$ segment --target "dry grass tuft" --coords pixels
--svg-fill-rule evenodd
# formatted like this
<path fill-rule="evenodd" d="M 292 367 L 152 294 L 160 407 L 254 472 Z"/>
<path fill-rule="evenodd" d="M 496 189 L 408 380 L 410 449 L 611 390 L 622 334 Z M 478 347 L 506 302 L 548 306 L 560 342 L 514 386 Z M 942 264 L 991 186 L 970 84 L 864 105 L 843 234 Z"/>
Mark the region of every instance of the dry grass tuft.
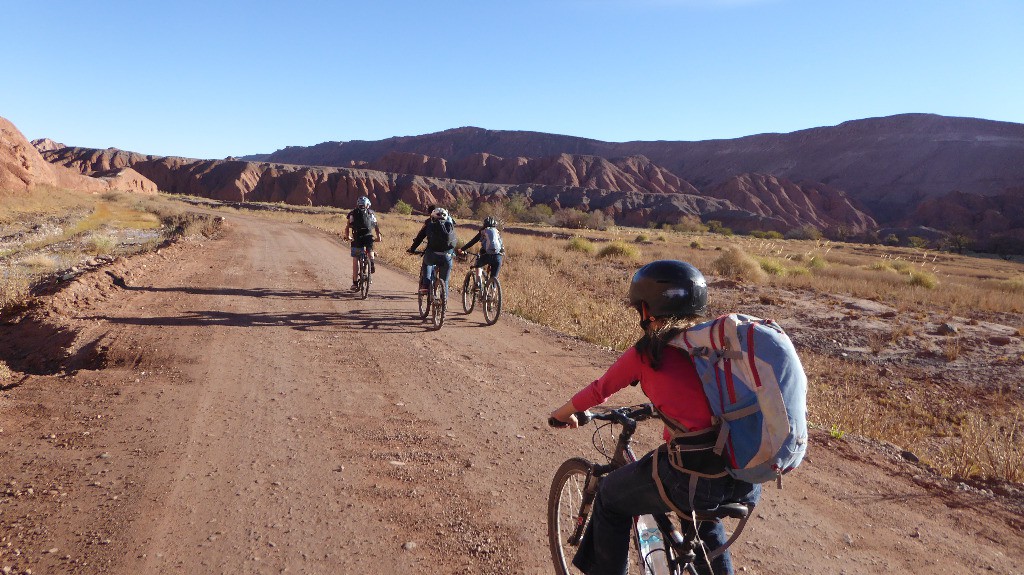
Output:
<path fill-rule="evenodd" d="M 766 279 L 767 275 L 756 260 L 738 246 L 729 246 L 720 257 L 712 263 L 714 271 L 725 277 L 758 283 L 763 283 Z"/>
<path fill-rule="evenodd" d="M 634 261 L 640 259 L 640 250 L 634 246 L 619 240 L 616 240 L 607 244 L 598 251 L 597 256 L 603 258 L 610 258 L 622 260 Z"/>
<path fill-rule="evenodd" d="M 566 250 L 571 251 L 579 252 L 587 254 L 591 254 L 595 253 L 596 249 L 592 241 L 582 237 L 577 236 L 569 239 L 566 245 Z"/>

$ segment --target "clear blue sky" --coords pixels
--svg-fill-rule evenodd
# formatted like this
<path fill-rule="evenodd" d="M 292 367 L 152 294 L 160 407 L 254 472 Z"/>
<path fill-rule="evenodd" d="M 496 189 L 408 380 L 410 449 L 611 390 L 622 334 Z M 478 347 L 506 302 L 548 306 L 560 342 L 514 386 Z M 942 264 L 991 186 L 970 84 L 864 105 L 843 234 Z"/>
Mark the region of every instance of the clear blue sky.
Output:
<path fill-rule="evenodd" d="M 922 112 L 1024 123 L 1024 0 L 482 0 L 441 2 L 425 0 L 305 1 L 130 1 L 0 0 L 3 45 L 0 58 L 0 112 L 30 138 L 48 137 L 69 145 L 119 148 L 150 154 L 211 158 L 268 152 L 287 146 L 421 134 L 462 126 L 559 133 L 605 140 L 701 140 L 797 130 L 867 117 Z"/>

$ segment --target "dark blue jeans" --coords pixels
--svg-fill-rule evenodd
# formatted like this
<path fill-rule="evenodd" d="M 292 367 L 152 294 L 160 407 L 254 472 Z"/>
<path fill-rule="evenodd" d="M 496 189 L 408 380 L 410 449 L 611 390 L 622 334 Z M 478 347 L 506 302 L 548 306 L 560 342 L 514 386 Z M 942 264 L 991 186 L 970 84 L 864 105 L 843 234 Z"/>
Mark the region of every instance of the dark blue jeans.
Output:
<path fill-rule="evenodd" d="M 655 513 L 665 513 L 671 509 L 662 501 L 652 477 L 652 457 L 649 453 L 638 461 L 612 472 L 601 480 L 591 519 L 573 561 L 574 565 L 588 575 L 624 575 L 627 571 L 628 549 L 634 516 Z M 754 485 L 728 477 L 698 480 L 693 505 L 699 509 L 712 509 L 724 502 L 738 502 L 756 504 L 760 496 L 760 485 Z M 666 492 L 678 508 L 689 510 L 689 475 L 670 466 L 666 457 L 659 457 L 659 470 Z M 698 533 L 709 552 L 722 546 L 727 540 L 723 524 L 716 522 L 701 522 L 698 527 Z M 700 575 L 731 575 L 733 570 L 728 551 L 711 562 L 712 572 L 698 554 L 697 568 Z"/>
<path fill-rule="evenodd" d="M 481 254 L 475 264 L 475 267 L 484 267 L 490 264 L 491 272 L 491 276 L 497 278 L 502 264 L 503 258 L 503 254 Z"/>
<path fill-rule="evenodd" d="M 438 266 L 440 279 L 444 280 L 447 289 L 452 265 L 453 251 L 441 252 L 425 251 L 421 268 L 420 287 L 429 289 L 430 278 L 433 272 L 434 266 Z"/>

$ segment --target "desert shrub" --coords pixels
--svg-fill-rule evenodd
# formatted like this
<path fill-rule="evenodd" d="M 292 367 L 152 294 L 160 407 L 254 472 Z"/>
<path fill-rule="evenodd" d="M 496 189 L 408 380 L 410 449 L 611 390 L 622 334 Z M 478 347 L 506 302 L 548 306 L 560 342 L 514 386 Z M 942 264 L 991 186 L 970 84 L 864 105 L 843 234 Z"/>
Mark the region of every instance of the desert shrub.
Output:
<path fill-rule="evenodd" d="M 822 238 L 822 232 L 813 225 L 807 224 L 790 230 L 784 235 L 784 239 L 811 240 L 817 240 Z"/>
<path fill-rule="evenodd" d="M 915 236 L 910 236 L 907 240 L 909 246 L 914 248 L 923 249 L 927 247 L 929 243 L 927 239 L 921 237 Z"/>
<path fill-rule="evenodd" d="M 397 214 L 406 215 L 410 215 L 413 213 L 413 209 L 411 205 L 400 199 L 392 208 L 390 211 Z"/>
<path fill-rule="evenodd" d="M 561 227 L 573 229 L 581 229 L 585 227 L 585 223 L 587 216 L 586 212 L 573 208 L 563 208 L 552 214 L 552 224 Z"/>
<path fill-rule="evenodd" d="M 701 249 L 702 247 L 702 243 L 697 240 L 695 240 L 690 243 L 690 248 L 697 250 Z"/>
<path fill-rule="evenodd" d="M 521 219 L 526 222 L 535 223 L 548 223 L 551 219 L 554 212 L 551 207 L 544 204 L 537 204 L 532 206 L 531 206 L 522 214 Z"/>
<path fill-rule="evenodd" d="M 733 235 L 732 229 L 725 226 L 720 221 L 712 220 L 707 223 L 707 230 L 713 233 L 729 236 Z"/>
<path fill-rule="evenodd" d="M 698 216 L 687 215 L 683 217 L 675 224 L 671 226 L 671 229 L 679 232 L 688 233 L 699 233 L 708 231 L 708 227 L 702 223 Z"/>
<path fill-rule="evenodd" d="M 761 269 L 769 275 L 776 276 L 785 276 L 787 273 L 787 268 L 781 263 L 772 259 L 765 258 L 760 260 L 759 262 Z"/>
<path fill-rule="evenodd" d="M 662 242 L 666 242 L 668 241 L 665 235 L 661 234 L 660 234 L 654 239 L 657 241 Z"/>
<path fill-rule="evenodd" d="M 43 254 L 33 254 L 19 261 L 19 265 L 27 269 L 34 274 L 43 274 L 51 272 L 57 268 L 58 264 L 57 260 L 51 256 Z"/>
<path fill-rule="evenodd" d="M 879 261 L 871 264 L 867 269 L 874 271 L 878 271 L 894 273 L 897 271 L 890 263 L 883 261 Z"/>
<path fill-rule="evenodd" d="M 614 225 L 614 219 L 598 209 L 593 211 L 589 212 L 585 222 L 587 228 L 598 230 L 605 230 Z"/>
<path fill-rule="evenodd" d="M 640 255 L 640 251 L 634 246 L 618 240 L 609 243 L 600 249 L 597 255 L 603 258 L 614 258 L 619 259 L 634 260 L 638 259 Z"/>
<path fill-rule="evenodd" d="M 0 268 L 0 310 L 23 300 L 28 296 L 31 285 L 30 277 L 22 271 L 16 268 L 9 268 L 5 266 Z"/>
<path fill-rule="evenodd" d="M 117 245 L 116 239 L 108 235 L 100 234 L 92 234 L 84 241 L 83 245 L 86 252 L 95 255 L 103 255 L 112 253 Z"/>
<path fill-rule="evenodd" d="M 903 261 L 896 261 L 891 264 L 894 271 L 895 271 L 901 274 L 908 274 L 912 272 L 912 266 L 909 262 Z"/>
<path fill-rule="evenodd" d="M 571 251 L 579 252 L 587 254 L 593 254 L 596 248 L 590 240 L 577 236 L 571 238 L 566 245 L 566 250 Z"/>
<path fill-rule="evenodd" d="M 911 272 L 909 281 L 910 285 L 922 287 L 928 289 L 934 289 L 938 284 L 937 278 L 929 272 L 917 271 L 918 272 Z"/>
<path fill-rule="evenodd" d="M 811 256 L 806 263 L 807 268 L 813 271 L 816 270 L 820 270 L 828 267 L 828 263 L 824 256 L 816 254 Z"/>
<path fill-rule="evenodd" d="M 649 237 L 645 234 L 641 234 L 637 235 L 634 241 L 637 243 L 648 243 L 651 241 Z"/>
<path fill-rule="evenodd" d="M 763 282 L 766 278 L 766 274 L 755 259 L 738 246 L 729 246 L 722 255 L 712 262 L 712 269 L 722 276 L 754 282 Z"/>
<path fill-rule="evenodd" d="M 783 239 L 783 235 L 779 232 L 775 231 L 766 231 L 754 230 L 749 233 L 750 236 L 762 239 Z"/>

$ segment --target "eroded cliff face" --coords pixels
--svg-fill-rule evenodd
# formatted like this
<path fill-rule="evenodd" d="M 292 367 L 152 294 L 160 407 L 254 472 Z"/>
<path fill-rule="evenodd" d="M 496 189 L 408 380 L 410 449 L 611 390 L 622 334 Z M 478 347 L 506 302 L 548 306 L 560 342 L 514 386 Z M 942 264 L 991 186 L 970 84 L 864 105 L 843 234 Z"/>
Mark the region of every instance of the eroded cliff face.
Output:
<path fill-rule="evenodd" d="M 729 201 L 740 209 L 757 217 L 760 222 L 757 229 L 768 231 L 772 230 L 784 233 L 789 230 L 808 224 L 822 230 L 835 229 L 843 226 L 851 234 L 860 234 L 877 227 L 875 220 L 853 205 L 852 201 L 842 192 L 826 184 L 815 182 L 794 183 L 786 179 L 764 174 L 742 174 L 706 191 L 707 195 Z"/>
<path fill-rule="evenodd" d="M 227 201 L 282 202 L 297 205 L 353 206 L 358 196 L 367 195 L 378 210 L 388 210 L 401 200 L 421 210 L 432 204 L 450 204 L 460 200 L 474 204 L 520 194 L 532 203 L 587 211 L 600 210 L 620 224 L 636 226 L 678 222 L 687 217 L 713 215 L 738 231 L 763 230 L 786 230 L 809 223 L 823 229 L 842 225 L 853 234 L 866 231 L 874 221 L 851 205 L 839 191 L 822 184 L 796 184 L 769 177 L 748 175 L 714 193 L 704 194 L 680 178 L 640 156 L 609 160 L 593 156 L 558 155 L 545 158 L 503 158 L 488 154 L 473 154 L 453 163 L 428 156 L 396 152 L 361 167 L 334 168 L 233 160 L 198 160 L 175 157 L 146 156 L 113 149 L 102 150 L 65 148 L 44 153 L 48 160 L 90 174 L 102 174 L 130 167 L 163 190 Z"/>
<path fill-rule="evenodd" d="M 764 134 L 724 140 L 607 142 L 562 135 L 520 131 L 505 131 L 466 127 L 429 134 L 372 141 L 329 142 L 307 147 L 289 147 L 270 154 L 271 161 L 338 166 L 381 161 L 389 153 L 417 154 L 448 163 L 448 170 L 474 155 L 489 154 L 507 159 L 594 156 L 608 159 L 640 156 L 703 191 L 746 173 L 768 174 L 794 182 L 823 182 L 846 193 L 859 206 L 864 206 L 876 220 L 892 224 L 914 209 L 918 202 L 958 191 L 988 196 L 1024 185 L 1024 124 L 923 114 L 906 114 L 859 120 L 783 134 Z M 482 182 L 497 177 L 485 170 Z M 632 189 L 619 182 L 620 189 Z"/>
<path fill-rule="evenodd" d="M 50 186 L 85 191 L 102 191 L 107 189 L 107 183 L 91 178 L 85 177 L 79 172 L 54 165 L 44 160 L 38 151 L 12 123 L 0 116 L 0 191 L 24 193 L 41 186 Z"/>

